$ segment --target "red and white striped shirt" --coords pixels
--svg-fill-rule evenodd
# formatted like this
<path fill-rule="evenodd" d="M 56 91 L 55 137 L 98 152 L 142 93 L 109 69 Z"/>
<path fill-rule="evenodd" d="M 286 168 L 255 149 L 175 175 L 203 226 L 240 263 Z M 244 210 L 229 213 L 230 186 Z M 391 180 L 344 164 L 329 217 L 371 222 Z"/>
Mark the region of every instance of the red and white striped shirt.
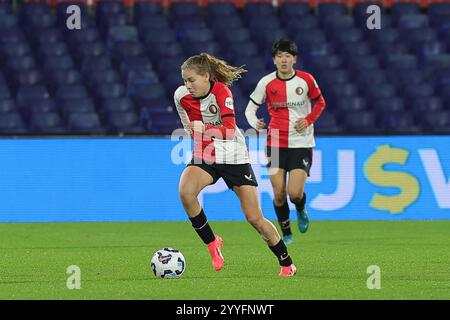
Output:
<path fill-rule="evenodd" d="M 209 163 L 226 164 L 242 164 L 249 163 L 249 157 L 247 148 L 244 137 L 239 129 L 236 125 L 235 118 L 233 97 L 231 92 L 227 86 L 220 82 L 214 82 L 209 93 L 204 97 L 196 98 L 191 95 L 185 86 L 181 86 L 175 91 L 174 98 L 176 107 L 184 128 L 187 129 L 190 121 L 202 121 L 205 125 L 205 132 L 202 134 L 194 134 L 194 158 L 201 159 Z"/>
<path fill-rule="evenodd" d="M 250 101 L 246 111 L 246 115 L 249 122 L 252 127 L 256 128 L 256 109 L 265 102 L 267 102 L 268 111 L 271 118 L 268 130 L 267 145 L 272 147 L 293 148 L 303 148 L 315 146 L 313 124 L 318 118 L 325 107 L 325 101 L 322 96 L 321 92 L 313 76 L 309 73 L 296 70 L 294 75 L 289 79 L 282 79 L 278 77 L 276 71 L 262 78 L 258 83 L 255 90 L 250 96 Z M 295 129 L 295 123 L 300 118 L 305 118 L 308 124 L 308 128 L 302 133 L 298 133 Z M 312 111 L 311 99 L 314 103 L 314 107 Z"/>

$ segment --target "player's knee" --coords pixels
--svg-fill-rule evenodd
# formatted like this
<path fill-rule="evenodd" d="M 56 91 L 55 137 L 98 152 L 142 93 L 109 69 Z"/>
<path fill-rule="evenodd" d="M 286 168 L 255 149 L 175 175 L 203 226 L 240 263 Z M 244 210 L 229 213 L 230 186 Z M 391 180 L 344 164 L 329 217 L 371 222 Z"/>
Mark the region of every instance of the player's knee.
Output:
<path fill-rule="evenodd" d="M 192 189 L 188 188 L 185 187 L 185 188 L 180 187 L 179 190 L 179 197 L 183 204 L 188 204 L 193 201 L 195 200 L 196 196 Z"/>
<path fill-rule="evenodd" d="M 263 218 L 261 214 L 247 214 L 246 217 L 247 222 L 254 227 L 258 229 L 258 228 L 262 223 L 264 219 Z"/>
<path fill-rule="evenodd" d="M 286 201 L 286 192 L 284 191 L 275 191 L 274 194 L 274 201 L 277 206 L 279 206 L 283 205 Z"/>
<path fill-rule="evenodd" d="M 292 203 L 296 203 L 300 201 L 303 197 L 303 188 L 302 190 L 298 190 L 289 192 L 289 198 Z"/>

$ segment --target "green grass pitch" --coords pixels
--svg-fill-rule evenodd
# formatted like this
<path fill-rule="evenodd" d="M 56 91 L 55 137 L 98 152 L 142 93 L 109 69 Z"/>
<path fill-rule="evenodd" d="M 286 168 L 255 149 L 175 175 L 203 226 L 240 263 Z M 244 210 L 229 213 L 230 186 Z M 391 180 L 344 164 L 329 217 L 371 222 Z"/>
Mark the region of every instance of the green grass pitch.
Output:
<path fill-rule="evenodd" d="M 287 247 L 298 268 L 298 275 L 290 278 L 278 277 L 279 267 L 275 258 L 256 232 L 245 222 L 213 222 L 212 227 L 224 240 L 223 252 L 226 266 L 219 272 L 213 270 L 207 250 L 195 233 L 188 222 L 106 223 L 0 223 L 0 299 L 181 299 L 185 300 L 202 299 L 270 299 L 450 299 L 450 221 L 399 221 L 395 222 L 377 221 L 312 221 L 309 232 L 303 235 L 294 229 L 295 242 Z M 157 279 L 151 271 L 150 260 L 155 250 L 168 246 L 179 249 L 185 255 L 187 267 L 181 279 Z M 66 285 L 68 275 L 65 270 L 71 265 L 78 265 L 81 271 L 81 289 L 69 290 Z M 381 270 L 381 289 L 367 289 L 368 276 L 367 267 L 376 264 Z"/>

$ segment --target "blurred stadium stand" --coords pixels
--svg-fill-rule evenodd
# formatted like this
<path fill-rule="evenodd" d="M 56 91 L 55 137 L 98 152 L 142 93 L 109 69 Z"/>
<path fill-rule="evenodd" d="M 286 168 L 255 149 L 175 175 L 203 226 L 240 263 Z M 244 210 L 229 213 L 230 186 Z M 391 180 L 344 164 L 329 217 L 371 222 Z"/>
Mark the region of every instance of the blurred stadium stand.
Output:
<path fill-rule="evenodd" d="M 327 101 L 327 108 L 316 124 L 316 131 L 321 133 L 450 132 L 450 1 L 419 0 L 415 1 L 317 1 L 196 1 L 106 0 L 22 1 L 0 0 L 0 134 L 35 133 L 68 133 L 95 134 L 140 133 L 167 134 L 181 125 L 173 105 L 173 91 L 182 83 L 179 66 L 188 56 L 202 52 L 208 52 L 236 65 L 245 65 L 249 72 L 230 88 L 235 95 L 237 122 L 242 129 L 250 128 L 243 114 L 250 95 L 260 77 L 274 71 L 270 50 L 273 41 L 282 36 L 288 36 L 297 42 L 300 51 L 297 67 L 312 73 L 316 78 Z M 82 30 L 70 30 L 66 27 L 67 7 L 76 3 L 81 9 Z M 382 30 L 368 30 L 366 8 L 371 4 L 380 4 Z M 267 112 L 261 108 L 260 113 L 267 118 Z"/>

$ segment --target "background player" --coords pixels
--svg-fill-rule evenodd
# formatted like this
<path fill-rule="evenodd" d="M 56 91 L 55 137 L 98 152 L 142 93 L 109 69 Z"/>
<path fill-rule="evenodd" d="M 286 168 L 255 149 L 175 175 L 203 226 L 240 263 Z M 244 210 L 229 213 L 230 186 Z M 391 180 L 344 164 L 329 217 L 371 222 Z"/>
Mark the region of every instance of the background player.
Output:
<path fill-rule="evenodd" d="M 288 254 L 286 246 L 272 223 L 264 218 L 260 208 L 256 187 L 257 182 L 248 158 L 248 152 L 243 135 L 236 126 L 232 93 L 228 87 L 235 80 L 246 70 L 228 65 L 223 61 L 207 54 L 203 53 L 186 59 L 181 68 L 182 77 L 185 85 L 179 87 L 176 91 L 174 97 L 176 107 L 184 127 L 194 139 L 194 156 L 183 172 L 179 184 L 179 196 L 193 226 L 200 237 L 208 247 L 214 268 L 219 271 L 225 262 L 221 252 L 222 240 L 220 236 L 214 234 L 205 214 L 197 198 L 202 189 L 222 178 L 238 197 L 243 211 L 247 220 L 258 232 L 266 242 L 271 250 L 277 257 L 281 266 L 280 276 L 292 276 L 296 274 L 296 268 Z"/>
<path fill-rule="evenodd" d="M 274 195 L 274 207 L 283 235 L 283 240 L 288 244 L 293 241 L 289 216 L 290 212 L 287 200 L 287 194 L 291 202 L 295 204 L 300 232 L 305 233 L 309 226 L 309 220 L 305 206 L 306 198 L 304 191 L 304 186 L 312 164 L 312 149 L 315 145 L 313 128 L 313 124 L 325 108 L 325 101 L 315 80 L 311 74 L 299 70 L 295 70 L 293 66 L 297 61 L 297 46 L 293 41 L 283 38 L 273 44 L 272 53 L 273 61 L 277 70 L 262 78 L 258 83 L 255 90 L 251 95 L 245 114 L 250 125 L 259 131 L 266 126 L 263 119 L 258 119 L 256 115 L 258 107 L 266 101 L 270 118 L 266 147 L 270 177 Z M 289 179 L 286 183 L 287 172 L 289 172 Z"/>

